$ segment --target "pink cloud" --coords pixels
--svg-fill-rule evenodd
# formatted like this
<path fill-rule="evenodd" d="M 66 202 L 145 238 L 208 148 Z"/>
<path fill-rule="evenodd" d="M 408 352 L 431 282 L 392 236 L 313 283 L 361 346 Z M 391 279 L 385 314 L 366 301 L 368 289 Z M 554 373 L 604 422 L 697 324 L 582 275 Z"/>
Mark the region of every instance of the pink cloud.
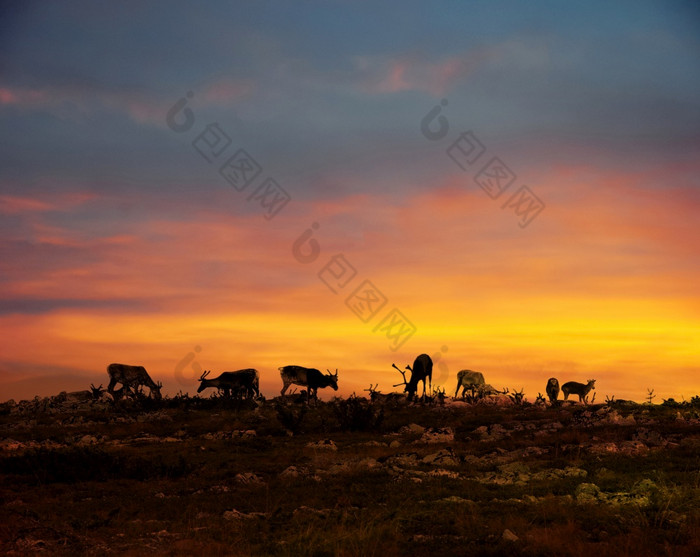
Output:
<path fill-rule="evenodd" d="M 355 59 L 355 65 L 361 76 L 362 88 L 372 93 L 392 93 L 411 90 L 427 92 L 435 96 L 444 96 L 457 81 L 471 74 L 489 60 L 499 55 L 499 48 L 487 48 L 467 52 L 461 55 L 433 61 L 414 55 L 406 55 L 396 59 L 388 59 L 363 57 Z"/>
<path fill-rule="evenodd" d="M 0 197 L 0 213 L 5 214 L 16 214 L 41 211 L 46 211 L 51 209 L 51 205 L 43 201 L 32 198 L 5 195 Z"/>
<path fill-rule="evenodd" d="M 40 90 L 21 88 L 11 88 L 5 87 L 0 89 L 0 105 L 17 105 L 27 107 L 39 105 L 47 101 L 47 92 Z"/>
<path fill-rule="evenodd" d="M 205 101 L 211 104 L 221 105 L 230 103 L 246 97 L 252 93 L 255 87 L 251 80 L 237 80 L 225 78 L 217 81 L 207 86 L 204 92 L 204 97 Z"/>

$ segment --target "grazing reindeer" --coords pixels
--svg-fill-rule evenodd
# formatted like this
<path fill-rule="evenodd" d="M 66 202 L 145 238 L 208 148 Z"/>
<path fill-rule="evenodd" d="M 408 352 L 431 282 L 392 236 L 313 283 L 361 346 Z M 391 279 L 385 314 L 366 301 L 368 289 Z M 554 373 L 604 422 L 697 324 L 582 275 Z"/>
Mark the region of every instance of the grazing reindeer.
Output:
<path fill-rule="evenodd" d="M 374 403 L 398 403 L 405 399 L 402 394 L 396 393 L 392 393 L 384 394 L 377 391 L 378 384 L 373 386 L 371 383 L 369 389 L 363 390 L 370 393 L 370 401 Z"/>
<path fill-rule="evenodd" d="M 595 379 L 591 379 L 585 384 L 572 381 L 564 384 L 561 388 L 564 395 L 564 399 L 567 400 L 570 394 L 575 394 L 579 396 L 579 402 L 587 404 L 586 400 L 589 393 L 592 389 L 595 389 Z"/>
<path fill-rule="evenodd" d="M 338 388 L 338 370 L 333 374 L 327 369 L 327 374 L 323 374 L 318 370 L 314 368 L 307 368 L 295 365 L 289 365 L 278 368 L 283 382 L 283 387 L 280 394 L 284 396 L 286 391 L 290 385 L 294 384 L 307 388 L 309 399 L 313 398 L 317 399 L 317 390 L 320 388 L 330 387 L 337 392 Z"/>
<path fill-rule="evenodd" d="M 412 400 L 416 393 L 419 380 L 423 382 L 423 399 L 426 395 L 426 378 L 428 381 L 430 390 L 432 390 L 432 373 L 433 363 L 431 358 L 426 354 L 422 354 L 416 357 L 412 368 L 408 364 L 405 369 L 411 372 L 411 378 L 407 383 L 406 379 L 405 372 L 401 370 L 394 364 L 391 365 L 401 373 L 404 381 L 402 383 L 394 385 L 394 388 L 405 384 L 405 390 L 408 394 L 408 401 Z"/>
<path fill-rule="evenodd" d="M 110 380 L 107 390 L 115 400 L 130 392 L 135 396 L 141 392 L 141 386 L 149 387 L 150 392 L 148 396 L 153 396 L 157 401 L 162 398 L 161 393 L 162 383 L 155 383 L 149 375 L 143 366 L 136 366 L 114 363 L 109 365 L 107 369 Z M 117 391 L 114 388 L 117 383 L 121 384 L 122 388 Z"/>
<path fill-rule="evenodd" d="M 485 386 L 485 380 L 484 378 L 483 373 L 465 369 L 458 372 L 457 377 L 457 387 L 454 398 L 458 398 L 460 389 L 462 389 L 462 398 L 464 398 L 468 388 L 475 387 Z"/>
<path fill-rule="evenodd" d="M 103 391 L 102 385 L 96 387 L 92 383 L 90 389 L 81 391 L 67 392 L 63 391 L 57 396 L 51 398 L 57 403 L 61 403 L 66 402 L 76 404 L 76 403 L 93 401 L 99 399 Z"/>
<path fill-rule="evenodd" d="M 559 383 L 556 378 L 552 377 L 548 381 L 546 385 L 546 392 L 551 404 L 553 405 L 557 404 L 557 400 L 560 389 Z"/>
<path fill-rule="evenodd" d="M 246 398 L 251 398 L 254 396 L 259 396 L 259 374 L 257 370 L 250 368 L 243 370 L 224 372 L 217 377 L 212 379 L 206 379 L 210 372 L 205 370 L 199 379 L 200 383 L 197 393 L 202 392 L 205 388 L 213 387 L 223 392 L 227 399 L 233 391 L 233 395 L 239 394 Z"/>

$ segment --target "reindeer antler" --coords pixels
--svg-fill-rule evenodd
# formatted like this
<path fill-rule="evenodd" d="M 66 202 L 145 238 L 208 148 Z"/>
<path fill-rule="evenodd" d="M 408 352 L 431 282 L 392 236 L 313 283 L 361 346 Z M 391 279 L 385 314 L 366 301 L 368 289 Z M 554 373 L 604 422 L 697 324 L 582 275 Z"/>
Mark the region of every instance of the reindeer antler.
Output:
<path fill-rule="evenodd" d="M 394 385 L 392 386 L 397 387 L 401 385 L 407 385 L 408 383 L 406 380 L 405 371 L 402 370 L 392 363 L 392 367 L 393 367 L 398 371 L 400 372 L 403 378 L 403 383 L 402 383 Z"/>

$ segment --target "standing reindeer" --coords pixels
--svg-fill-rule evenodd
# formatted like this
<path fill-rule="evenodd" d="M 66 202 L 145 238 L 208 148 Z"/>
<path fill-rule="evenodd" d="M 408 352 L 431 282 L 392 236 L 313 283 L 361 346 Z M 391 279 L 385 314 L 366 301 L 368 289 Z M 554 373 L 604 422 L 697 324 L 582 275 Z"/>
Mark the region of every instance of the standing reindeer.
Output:
<path fill-rule="evenodd" d="M 564 384 L 561 388 L 564 395 L 564 399 L 567 401 L 570 394 L 575 394 L 579 396 L 579 402 L 587 404 L 587 397 L 590 391 L 595 388 L 595 379 L 591 379 L 585 384 L 572 381 Z"/>
<path fill-rule="evenodd" d="M 548 380 L 546 387 L 546 392 L 551 404 L 553 405 L 557 404 L 557 400 L 560 389 L 559 383 L 556 378 L 553 377 Z"/>
<path fill-rule="evenodd" d="M 405 384 L 405 391 L 408 395 L 408 401 L 412 400 L 416 393 L 419 380 L 423 382 L 423 399 L 426 394 L 426 378 L 428 381 L 430 390 L 432 390 L 432 376 L 433 360 L 426 354 L 422 354 L 416 357 L 412 368 L 408 364 L 405 369 L 411 372 L 410 380 L 407 383 L 405 372 L 400 369 L 394 364 L 391 365 L 401 373 L 404 381 L 401 383 L 394 385 L 394 388 Z"/>
<path fill-rule="evenodd" d="M 289 386 L 293 384 L 306 387 L 309 399 L 317 399 L 317 392 L 319 388 L 331 387 L 334 391 L 338 391 L 338 372 L 337 368 L 334 374 L 327 370 L 327 374 L 324 374 L 317 369 L 313 368 L 308 368 L 296 365 L 289 365 L 278 368 L 283 382 L 283 387 L 281 391 L 281 396 L 284 396 Z"/>

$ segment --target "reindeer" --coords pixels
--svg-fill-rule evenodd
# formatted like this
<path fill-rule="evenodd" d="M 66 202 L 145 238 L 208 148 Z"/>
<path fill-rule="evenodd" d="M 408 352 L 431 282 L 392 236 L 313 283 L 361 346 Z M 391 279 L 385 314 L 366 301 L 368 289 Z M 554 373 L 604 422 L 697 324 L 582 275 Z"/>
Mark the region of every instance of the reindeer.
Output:
<path fill-rule="evenodd" d="M 556 378 L 552 377 L 547 381 L 546 388 L 546 392 L 551 404 L 556 406 L 558 396 L 560 389 L 559 383 Z"/>
<path fill-rule="evenodd" d="M 86 390 L 67 392 L 63 391 L 51 399 L 57 403 L 61 403 L 66 402 L 76 404 L 74 403 L 87 402 L 97 400 L 100 398 L 103 391 L 102 385 L 96 387 L 91 383 L 90 390 Z"/>
<path fill-rule="evenodd" d="M 370 393 L 370 401 L 374 403 L 382 403 L 384 404 L 397 403 L 404 399 L 403 395 L 396 393 L 392 393 L 384 394 L 377 391 L 378 384 L 374 385 L 374 387 L 371 383 L 369 389 L 364 389 L 364 391 Z"/>
<path fill-rule="evenodd" d="M 587 404 L 587 397 L 590 391 L 595 388 L 595 379 L 589 379 L 586 384 L 584 384 L 572 381 L 564 384 L 561 388 L 564 395 L 564 399 L 567 401 L 570 394 L 575 394 L 579 396 L 579 402 Z"/>
<path fill-rule="evenodd" d="M 91 383 L 90 387 L 93 400 L 98 400 L 101 398 L 102 394 L 104 391 L 102 384 L 101 383 L 99 387 L 96 387 Z"/>
<path fill-rule="evenodd" d="M 338 369 L 334 374 L 327 370 L 327 374 L 323 374 L 318 370 L 314 368 L 308 368 L 296 365 L 289 365 L 278 368 L 283 382 L 283 387 L 281 391 L 281 396 L 284 396 L 289 386 L 293 384 L 307 388 L 309 399 L 313 398 L 317 400 L 317 390 L 320 388 L 330 387 L 337 392 L 338 388 Z"/>
<path fill-rule="evenodd" d="M 474 386 L 478 388 L 480 386 L 485 386 L 485 380 L 484 378 L 483 373 L 465 369 L 458 372 L 457 377 L 457 387 L 454 398 L 459 396 L 460 387 L 462 390 L 462 397 L 465 397 L 468 387 Z"/>
<path fill-rule="evenodd" d="M 446 389 L 438 387 L 433 390 L 433 400 L 440 406 L 444 406 L 446 398 Z"/>
<path fill-rule="evenodd" d="M 396 384 L 394 387 L 405 385 L 405 391 L 408 395 L 408 400 L 411 401 L 415 395 L 417 390 L 418 381 L 423 381 L 423 393 L 422 397 L 425 398 L 426 394 L 426 378 L 428 381 L 430 390 L 432 390 L 432 373 L 433 363 L 431 358 L 426 354 L 422 354 L 417 356 L 412 367 L 407 365 L 405 369 L 411 372 L 411 378 L 407 383 L 405 372 L 400 369 L 394 364 L 391 366 L 400 372 L 403 378 L 403 383 Z"/>
<path fill-rule="evenodd" d="M 259 374 L 257 370 L 249 368 L 235 371 L 224 372 L 217 377 L 212 379 L 206 379 L 211 371 L 204 371 L 199 379 L 200 383 L 197 393 L 202 392 L 205 388 L 213 387 L 223 392 L 228 399 L 232 392 L 234 396 L 239 395 L 245 398 L 259 397 Z"/>
<path fill-rule="evenodd" d="M 515 389 L 513 393 L 507 395 L 512 401 L 515 405 L 522 405 L 524 401 L 524 388 L 521 388 L 520 391 L 516 391 Z M 503 394 L 507 394 L 507 390 Z"/>
<path fill-rule="evenodd" d="M 161 393 L 162 383 L 155 383 L 149 375 L 143 366 L 136 366 L 114 363 L 109 365 L 107 369 L 110 380 L 107 390 L 115 400 L 131 392 L 135 396 L 141 395 L 141 387 L 145 386 L 149 388 L 149 395 L 159 401 L 162 397 Z M 121 384 L 122 388 L 117 391 L 114 388 L 117 383 Z"/>

